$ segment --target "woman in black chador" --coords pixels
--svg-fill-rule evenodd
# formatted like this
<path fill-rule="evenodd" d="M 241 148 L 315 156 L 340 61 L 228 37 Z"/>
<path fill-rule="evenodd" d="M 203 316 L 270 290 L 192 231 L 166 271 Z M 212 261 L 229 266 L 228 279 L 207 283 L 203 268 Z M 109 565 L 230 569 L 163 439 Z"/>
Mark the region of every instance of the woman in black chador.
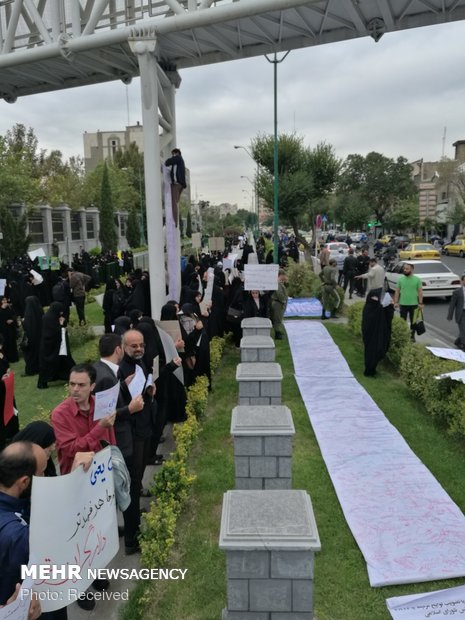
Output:
<path fill-rule="evenodd" d="M 44 313 L 38 297 L 34 296 L 28 296 L 25 300 L 25 306 L 23 322 L 24 336 L 21 345 L 25 362 L 25 367 L 24 374 L 29 376 L 38 374 L 39 370 L 39 352 L 42 330 L 42 321 Z"/>
<path fill-rule="evenodd" d="M 386 306 L 382 305 L 385 294 L 383 288 L 369 290 L 362 316 L 362 333 L 365 349 L 365 365 L 364 376 L 375 376 L 377 364 L 383 359 L 389 347 L 391 335 L 391 327 L 394 311 L 394 307 L 391 302 Z"/>
<path fill-rule="evenodd" d="M 0 332 L 3 336 L 4 340 L 3 350 L 9 362 L 14 363 L 18 361 L 19 359 L 16 340 L 17 330 L 16 316 L 6 297 L 2 297 L 0 300 Z"/>
<path fill-rule="evenodd" d="M 69 377 L 69 371 L 75 364 L 70 351 L 69 342 L 66 327 L 66 321 L 64 315 L 64 306 L 58 302 L 52 302 L 48 310 L 44 315 L 42 322 L 42 331 L 39 354 L 39 369 L 38 388 L 43 389 L 48 387 L 48 381 L 61 380 L 67 380 Z"/>

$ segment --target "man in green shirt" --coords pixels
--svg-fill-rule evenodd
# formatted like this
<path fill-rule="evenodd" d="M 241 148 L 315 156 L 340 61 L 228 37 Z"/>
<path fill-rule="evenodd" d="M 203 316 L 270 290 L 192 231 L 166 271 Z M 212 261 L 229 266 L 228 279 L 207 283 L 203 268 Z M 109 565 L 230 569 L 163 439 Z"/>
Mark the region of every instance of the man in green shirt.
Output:
<path fill-rule="evenodd" d="M 418 308 L 424 309 L 422 283 L 419 277 L 414 275 L 414 265 L 410 263 L 405 263 L 403 267 L 404 275 L 399 278 L 394 297 L 394 301 L 395 307 L 400 309 L 400 315 L 405 321 L 409 316 L 411 332 L 411 338 L 415 341 L 415 333 L 412 324 L 415 310 Z"/>

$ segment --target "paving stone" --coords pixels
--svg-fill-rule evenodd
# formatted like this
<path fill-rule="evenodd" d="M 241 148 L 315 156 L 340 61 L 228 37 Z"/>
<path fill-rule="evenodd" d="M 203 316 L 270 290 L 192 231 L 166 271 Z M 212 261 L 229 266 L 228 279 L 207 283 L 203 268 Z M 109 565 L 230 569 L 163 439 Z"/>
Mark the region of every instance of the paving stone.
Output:
<path fill-rule="evenodd" d="M 271 551 L 271 569 L 270 576 L 273 578 L 311 579 L 313 579 L 314 569 L 314 553 L 305 551 L 291 551 L 281 550 L 281 551 Z"/>
<path fill-rule="evenodd" d="M 249 579 L 227 579 L 227 586 L 228 610 L 234 611 L 235 610 L 249 610 Z"/>
<path fill-rule="evenodd" d="M 250 611 L 292 611 L 292 581 L 279 579 L 250 579 Z"/>
<path fill-rule="evenodd" d="M 228 579 L 255 578 L 270 578 L 270 566 L 271 554 L 267 551 L 234 551 L 227 554 L 227 573 Z"/>

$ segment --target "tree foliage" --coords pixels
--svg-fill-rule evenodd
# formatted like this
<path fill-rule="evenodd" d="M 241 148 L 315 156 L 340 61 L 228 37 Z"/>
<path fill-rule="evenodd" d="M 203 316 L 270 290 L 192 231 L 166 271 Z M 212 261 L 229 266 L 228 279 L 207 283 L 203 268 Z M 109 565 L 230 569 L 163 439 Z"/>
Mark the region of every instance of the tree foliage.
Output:
<path fill-rule="evenodd" d="M 402 201 L 415 198 L 418 192 L 415 184 L 411 176 L 411 166 L 404 157 L 399 157 L 395 160 L 386 157 L 380 153 L 372 152 L 365 156 L 355 154 L 349 155 L 343 165 L 338 185 L 338 194 L 357 192 L 359 197 L 378 221 L 384 222 L 391 210 L 402 203 Z"/>
<path fill-rule="evenodd" d="M 385 222 L 385 223 L 390 229 L 400 233 L 407 232 L 416 232 L 420 224 L 418 202 L 406 201 L 401 204 L 390 211 Z"/>
<path fill-rule="evenodd" d="M 292 134 L 281 134 L 278 138 L 278 159 L 279 181 L 278 204 L 280 221 L 292 225 L 297 236 L 299 227 L 303 226 L 309 216 L 312 220 L 318 201 L 333 191 L 338 175 L 340 164 L 334 153 L 332 146 L 324 143 L 319 143 L 315 149 L 304 146 L 303 137 Z M 259 135 L 252 141 L 251 151 L 260 168 L 257 186 L 259 195 L 271 209 L 273 205 L 274 189 L 274 137 L 270 135 Z"/>
<path fill-rule="evenodd" d="M 126 237 L 129 245 L 131 248 L 140 247 L 142 244 L 140 227 L 139 216 L 135 209 L 131 209 L 129 212 L 127 223 Z"/>
<path fill-rule="evenodd" d="M 25 213 L 18 219 L 14 218 L 10 210 L 5 207 L 0 207 L 0 225 L 3 236 L 2 240 L 0 241 L 1 255 L 2 260 L 9 261 L 19 256 L 23 256 L 28 250 L 31 238 L 26 234 L 27 228 L 27 217 Z"/>
<path fill-rule="evenodd" d="M 118 237 L 115 223 L 115 219 L 113 205 L 112 194 L 107 166 L 104 163 L 101 187 L 100 212 L 100 234 L 99 236 L 103 252 L 117 250 Z"/>

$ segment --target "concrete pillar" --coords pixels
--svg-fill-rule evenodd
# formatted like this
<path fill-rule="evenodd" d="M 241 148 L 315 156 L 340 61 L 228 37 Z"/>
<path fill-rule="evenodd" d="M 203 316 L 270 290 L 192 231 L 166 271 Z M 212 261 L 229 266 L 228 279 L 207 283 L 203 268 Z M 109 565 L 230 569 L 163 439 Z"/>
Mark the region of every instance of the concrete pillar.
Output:
<path fill-rule="evenodd" d="M 226 552 L 227 570 L 227 608 L 223 610 L 222 620 L 313 620 L 313 595 L 314 555 L 321 547 L 310 498 L 306 491 L 294 490 L 260 491 L 237 491 L 229 491 L 224 495 L 219 544 L 220 548 Z"/>
<path fill-rule="evenodd" d="M 161 307 L 165 304 L 166 297 L 164 259 L 164 239 L 163 230 L 160 149 L 158 114 L 158 88 L 156 50 L 156 40 L 155 35 L 146 37 L 142 34 L 131 39 L 129 43 L 138 60 L 140 72 L 143 126 L 144 138 L 144 165 L 147 220 L 147 239 L 149 251 L 149 263 L 152 316 L 156 319 L 160 318 Z"/>
<path fill-rule="evenodd" d="M 281 404 L 281 385 L 283 376 L 280 364 L 273 362 L 254 362 L 250 363 L 239 363 L 236 370 L 236 379 L 239 384 L 239 405 L 277 405 Z"/>
<path fill-rule="evenodd" d="M 275 344 L 273 340 L 270 336 L 245 336 L 240 340 L 241 358 L 241 362 L 275 362 Z"/>
<path fill-rule="evenodd" d="M 236 489 L 250 490 L 255 489 L 290 489 L 292 485 L 292 441 L 295 431 L 291 413 L 287 406 L 238 406 L 232 410 L 231 433 L 234 445 L 235 485 Z"/>
<path fill-rule="evenodd" d="M 242 320 L 241 325 L 243 332 L 244 337 L 256 335 L 263 336 L 270 336 L 272 324 L 270 320 L 266 318 L 256 317 L 252 318 L 247 318 Z"/>
<path fill-rule="evenodd" d="M 78 210 L 80 220 L 81 242 L 85 250 L 88 251 L 87 228 L 87 218 L 86 211 L 83 207 Z"/>

